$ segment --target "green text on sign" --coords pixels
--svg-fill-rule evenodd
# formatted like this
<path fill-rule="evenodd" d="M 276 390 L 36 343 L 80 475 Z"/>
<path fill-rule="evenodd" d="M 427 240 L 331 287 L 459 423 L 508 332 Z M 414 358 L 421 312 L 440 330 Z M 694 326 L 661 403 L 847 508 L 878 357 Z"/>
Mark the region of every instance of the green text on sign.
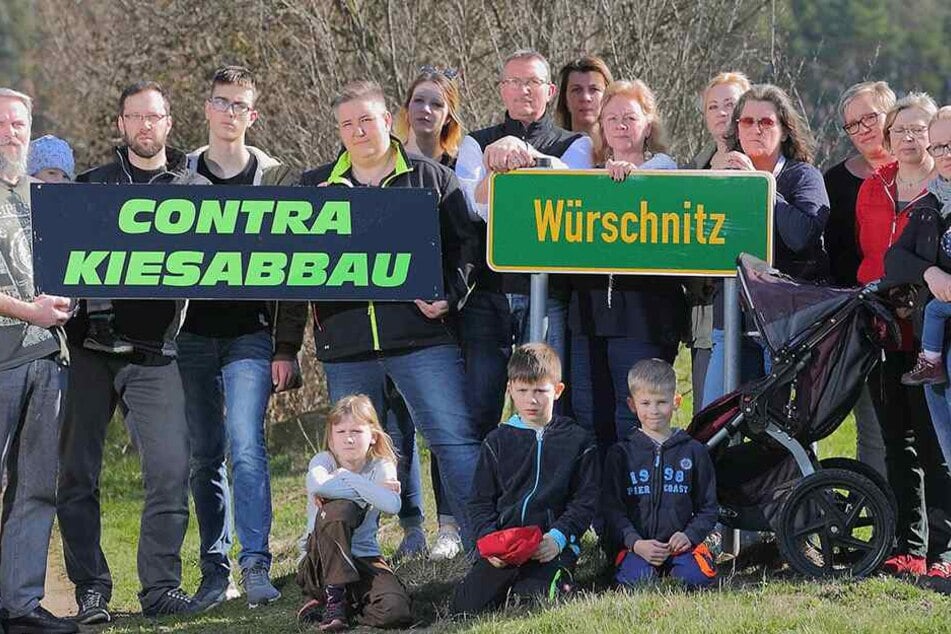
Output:
<path fill-rule="evenodd" d="M 745 252 L 772 263 L 772 214 L 775 186 L 772 174 L 695 170 L 637 172 L 618 184 L 602 170 L 527 170 L 494 175 L 491 184 L 487 259 L 491 268 L 498 271 L 525 272 L 585 272 L 725 276 L 734 276 L 736 255 Z"/>

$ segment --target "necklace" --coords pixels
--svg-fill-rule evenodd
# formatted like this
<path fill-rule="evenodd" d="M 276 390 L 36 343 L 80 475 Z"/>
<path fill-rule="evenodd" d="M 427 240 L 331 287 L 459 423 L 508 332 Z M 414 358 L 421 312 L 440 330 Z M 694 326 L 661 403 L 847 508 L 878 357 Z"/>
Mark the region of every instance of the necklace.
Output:
<path fill-rule="evenodd" d="M 899 186 L 905 187 L 909 187 L 920 184 L 923 181 L 930 175 L 930 170 L 915 180 L 907 180 L 901 177 L 900 172 L 896 174 L 896 179 Z"/>

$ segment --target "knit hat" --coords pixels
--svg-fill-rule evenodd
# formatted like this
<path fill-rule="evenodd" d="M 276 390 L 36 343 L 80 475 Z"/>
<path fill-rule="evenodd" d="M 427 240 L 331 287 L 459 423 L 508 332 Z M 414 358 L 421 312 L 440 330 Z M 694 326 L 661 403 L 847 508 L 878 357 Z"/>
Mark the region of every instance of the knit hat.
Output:
<path fill-rule="evenodd" d="M 51 168 L 59 169 L 69 176 L 70 181 L 75 179 L 75 164 L 72 149 L 66 141 L 52 135 L 46 135 L 32 141 L 29 146 L 28 165 L 28 174 L 32 176 L 44 169 Z"/>
<path fill-rule="evenodd" d="M 542 534 L 539 527 L 534 525 L 526 527 L 514 527 L 490 533 L 477 540 L 477 545 L 480 555 L 485 558 L 495 557 L 512 566 L 519 566 L 528 561 L 537 549 L 542 539 Z"/>

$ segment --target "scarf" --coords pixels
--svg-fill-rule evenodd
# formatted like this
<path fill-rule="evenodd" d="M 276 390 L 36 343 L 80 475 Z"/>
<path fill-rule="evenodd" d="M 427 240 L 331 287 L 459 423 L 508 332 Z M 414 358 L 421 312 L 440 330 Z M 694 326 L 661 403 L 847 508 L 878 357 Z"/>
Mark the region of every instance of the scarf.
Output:
<path fill-rule="evenodd" d="M 941 217 L 947 219 L 951 213 L 951 181 L 945 180 L 941 176 L 937 176 L 932 180 L 928 182 L 927 191 L 935 195 L 942 205 L 940 212 Z"/>

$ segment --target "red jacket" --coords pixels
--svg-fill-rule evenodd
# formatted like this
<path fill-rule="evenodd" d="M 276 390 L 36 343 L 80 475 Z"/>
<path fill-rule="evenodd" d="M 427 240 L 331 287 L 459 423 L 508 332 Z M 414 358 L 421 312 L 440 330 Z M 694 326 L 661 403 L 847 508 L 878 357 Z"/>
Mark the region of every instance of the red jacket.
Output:
<path fill-rule="evenodd" d="M 896 241 L 908 223 L 909 215 L 915 201 L 928 193 L 924 189 L 900 210 L 896 211 L 898 161 L 881 166 L 872 177 L 865 180 L 860 187 L 856 203 L 856 240 L 861 258 L 857 274 L 858 283 L 865 284 L 884 277 L 884 260 L 886 252 Z"/>

